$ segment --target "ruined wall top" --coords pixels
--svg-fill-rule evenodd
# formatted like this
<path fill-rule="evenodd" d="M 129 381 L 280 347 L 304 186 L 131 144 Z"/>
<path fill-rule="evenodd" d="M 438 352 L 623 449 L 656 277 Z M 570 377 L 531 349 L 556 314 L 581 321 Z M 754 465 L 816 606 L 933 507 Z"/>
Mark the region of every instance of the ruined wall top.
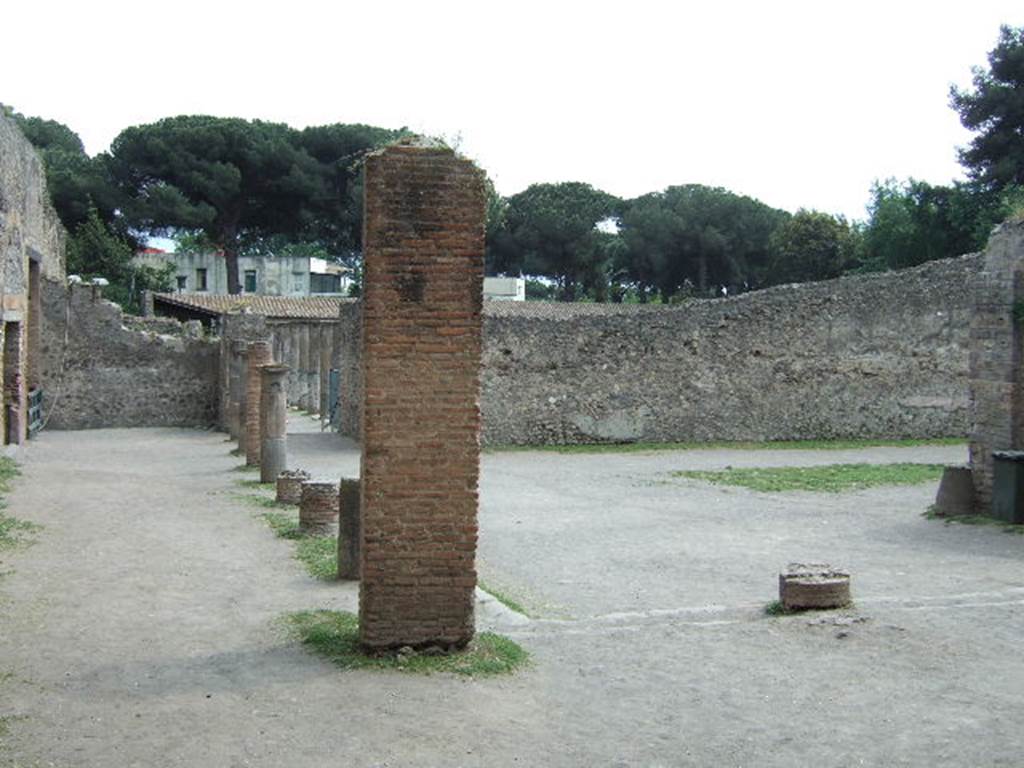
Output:
<path fill-rule="evenodd" d="M 46 187 L 43 163 L 33 148 L 12 120 L 0 114 L 0 289 L 7 294 L 21 294 L 27 291 L 27 263 L 29 258 L 40 261 L 42 274 L 52 279 L 63 280 L 65 276 L 64 246 L 65 232 L 51 204 Z"/>

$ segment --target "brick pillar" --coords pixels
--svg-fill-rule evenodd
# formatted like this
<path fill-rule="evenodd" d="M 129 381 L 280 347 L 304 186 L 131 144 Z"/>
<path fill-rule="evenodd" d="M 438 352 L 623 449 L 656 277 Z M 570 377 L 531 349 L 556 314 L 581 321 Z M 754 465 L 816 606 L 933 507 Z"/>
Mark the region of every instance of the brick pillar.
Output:
<path fill-rule="evenodd" d="M 485 197 L 482 176 L 472 163 L 447 150 L 413 139 L 368 156 L 365 171 L 363 340 L 362 565 L 360 596 L 360 640 L 367 648 L 434 645 L 461 647 L 473 637 L 479 465 L 481 327 Z"/>
<path fill-rule="evenodd" d="M 359 580 L 360 564 L 361 513 L 360 496 L 360 478 L 344 478 L 340 480 L 339 497 L 338 563 L 337 570 L 338 579 Z"/>
<path fill-rule="evenodd" d="M 229 381 L 227 406 L 227 426 L 231 439 L 237 439 L 239 435 L 239 405 L 241 400 L 242 384 L 242 353 L 247 350 L 247 343 L 240 340 L 233 340 L 227 348 L 229 353 L 228 368 L 228 377 Z"/>
<path fill-rule="evenodd" d="M 246 463 L 251 466 L 259 466 L 260 462 L 261 434 L 260 424 L 261 378 L 260 367 L 272 363 L 271 346 L 268 340 L 250 342 L 249 347 L 246 392 L 246 442 L 245 447 Z"/>
<path fill-rule="evenodd" d="M 239 359 L 238 366 L 239 377 L 238 388 L 238 398 L 235 417 L 237 428 L 237 448 L 238 454 L 245 457 L 247 449 L 247 400 L 248 378 L 248 361 L 249 351 L 247 342 L 240 341 L 237 353 Z"/>
<path fill-rule="evenodd" d="M 285 365 L 266 365 L 261 368 L 261 437 L 260 474 L 262 483 L 276 482 L 279 474 L 287 468 L 286 433 L 287 407 L 287 374 L 290 368 Z"/>
<path fill-rule="evenodd" d="M 314 535 L 329 535 L 338 517 L 339 494 L 337 483 L 330 481 L 313 479 L 302 482 L 302 486 L 299 513 L 299 529 L 304 533 Z"/>
<path fill-rule="evenodd" d="M 1024 318 L 1015 317 L 1015 308 L 1024 307 L 1024 222 L 1005 223 L 992 235 L 986 248 L 984 267 L 977 284 L 970 333 L 970 378 L 972 421 L 970 452 L 976 499 L 976 508 L 979 514 L 990 514 L 992 506 L 993 451 L 1024 449 L 1024 334 Z"/>

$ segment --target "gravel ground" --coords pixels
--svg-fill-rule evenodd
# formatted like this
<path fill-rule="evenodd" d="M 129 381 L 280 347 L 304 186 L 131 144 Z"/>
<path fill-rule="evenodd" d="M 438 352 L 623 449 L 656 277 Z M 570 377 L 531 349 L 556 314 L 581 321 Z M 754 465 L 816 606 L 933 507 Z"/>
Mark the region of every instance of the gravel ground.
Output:
<path fill-rule="evenodd" d="M 481 617 L 528 648 L 533 666 L 511 677 L 480 680 L 338 670 L 297 648 L 274 624 L 283 611 L 322 607 L 355 610 L 358 590 L 351 584 L 314 582 L 237 494 L 238 464 L 222 434 L 190 430 L 144 429 L 44 433 L 21 453 L 24 474 L 9 497 L 9 513 L 44 525 L 32 547 L 0 556 L 0 766 L 772 766 L 1017 766 L 1022 762 L 1024 691 L 1024 538 L 989 527 L 946 525 L 919 516 L 934 498 L 934 485 L 833 495 L 757 493 L 669 479 L 671 469 L 870 461 L 960 462 L 966 457 L 962 447 L 838 451 L 700 451 L 636 454 L 491 453 L 483 456 L 480 568 L 484 581 L 520 599 L 533 617 L 527 620 L 481 609 Z M 769 619 L 760 609 L 775 596 L 777 569 L 793 559 L 825 559 L 852 569 L 855 610 Z M 358 470 L 358 453 L 335 435 L 319 435 L 306 419 L 293 414 L 292 463 L 330 477 Z"/>

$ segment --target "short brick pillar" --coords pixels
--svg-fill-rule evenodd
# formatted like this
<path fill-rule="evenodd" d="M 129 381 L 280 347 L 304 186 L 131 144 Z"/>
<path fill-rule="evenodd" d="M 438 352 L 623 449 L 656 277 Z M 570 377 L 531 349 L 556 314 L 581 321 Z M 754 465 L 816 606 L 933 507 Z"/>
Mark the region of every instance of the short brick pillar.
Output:
<path fill-rule="evenodd" d="M 312 535 L 329 535 L 338 519 L 339 507 L 338 484 L 328 480 L 311 479 L 302 482 L 299 512 L 299 528 L 301 532 Z"/>
<path fill-rule="evenodd" d="M 363 346 L 362 534 L 359 630 L 361 643 L 371 649 L 434 645 L 460 648 L 473 637 L 479 465 L 480 385 L 485 194 L 482 174 L 473 164 L 443 147 L 412 138 L 367 156 L 365 167 Z"/>
<path fill-rule="evenodd" d="M 303 470 L 283 470 L 276 479 L 276 502 L 283 504 L 299 505 L 301 501 L 302 483 L 310 478 L 309 473 Z"/>
<path fill-rule="evenodd" d="M 360 579 L 360 545 L 361 531 L 360 478 L 342 478 L 340 482 L 339 493 L 338 565 L 338 579 L 356 580 Z"/>
<path fill-rule="evenodd" d="M 808 564 L 790 563 L 784 571 L 779 574 L 779 599 L 785 610 L 797 610 L 839 608 L 849 605 L 851 601 L 849 573 L 826 564 L 818 563 Z"/>
<path fill-rule="evenodd" d="M 288 365 L 266 365 L 261 368 L 261 441 L 260 474 L 262 483 L 275 482 L 282 471 L 287 469 L 286 435 L 287 429 L 287 374 L 290 369 Z"/>
<path fill-rule="evenodd" d="M 251 466 L 259 466 L 260 462 L 261 439 L 260 418 L 262 376 L 260 370 L 263 366 L 272 363 L 272 353 L 270 341 L 256 341 L 249 343 L 249 352 L 247 360 L 246 397 L 246 438 L 245 447 L 246 463 Z"/>
<path fill-rule="evenodd" d="M 964 466 L 946 466 L 944 470 L 937 493 L 934 508 L 934 513 L 943 516 L 953 516 L 972 515 L 975 510 L 975 490 L 970 467 Z"/>
<path fill-rule="evenodd" d="M 226 407 L 227 413 L 226 423 L 230 437 L 235 440 L 239 438 L 240 419 L 239 410 L 244 391 L 243 376 L 244 358 L 247 354 L 247 343 L 240 340 L 233 340 L 230 346 L 230 355 L 228 363 L 228 395 Z"/>

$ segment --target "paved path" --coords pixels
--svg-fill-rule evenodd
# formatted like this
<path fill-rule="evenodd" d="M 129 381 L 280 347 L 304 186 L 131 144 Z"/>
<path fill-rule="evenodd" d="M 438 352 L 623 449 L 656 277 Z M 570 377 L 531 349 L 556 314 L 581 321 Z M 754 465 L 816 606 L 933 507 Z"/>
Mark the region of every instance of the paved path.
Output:
<path fill-rule="evenodd" d="M 989 528 L 942 525 L 919 517 L 934 495 L 934 486 L 824 497 L 805 494 L 766 495 L 666 480 L 676 468 L 846 461 L 959 461 L 960 448 L 834 452 L 700 452 L 617 455 L 485 454 L 482 464 L 481 575 L 524 601 L 540 617 L 504 629 L 532 652 L 533 668 L 510 678 L 474 681 L 337 670 L 297 648 L 274 627 L 283 611 L 322 607 L 355 609 L 354 586 L 314 582 L 291 557 L 290 543 L 274 537 L 235 496 L 239 477 L 223 434 L 150 428 L 43 434 L 22 455 L 24 474 L 9 498 L 9 513 L 44 524 L 35 547 L 1 555 L 0 608 L 0 765 L 35 766 L 690 766 L 1019 765 L 1024 746 L 1024 656 L 1024 538 Z M 774 596 L 775 571 L 788 560 L 807 556 L 830 557 L 853 567 L 858 611 L 840 619 L 765 618 L 759 608 Z M 357 452 L 334 435 L 316 435 L 293 416 L 295 461 L 319 473 L 355 472 Z"/>

